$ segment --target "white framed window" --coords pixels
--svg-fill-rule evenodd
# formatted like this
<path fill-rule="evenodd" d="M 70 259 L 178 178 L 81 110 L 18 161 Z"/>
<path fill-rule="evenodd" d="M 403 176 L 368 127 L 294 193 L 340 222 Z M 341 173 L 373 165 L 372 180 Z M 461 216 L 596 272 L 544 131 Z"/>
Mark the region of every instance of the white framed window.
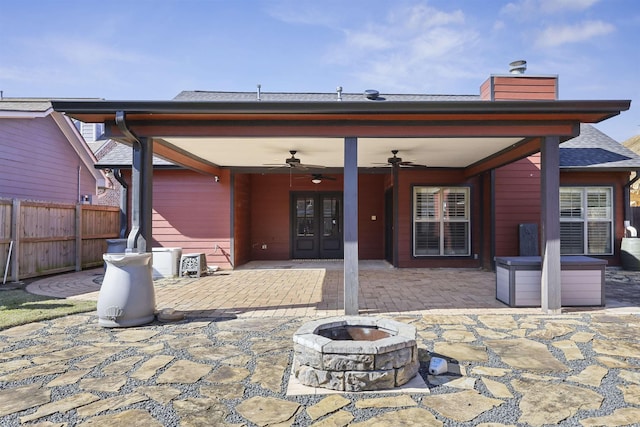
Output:
<path fill-rule="evenodd" d="M 470 228 L 469 187 L 437 187 L 415 186 L 413 190 L 413 256 L 470 256 Z"/>
<path fill-rule="evenodd" d="M 560 223 L 561 255 L 613 255 L 613 222 L 612 187 L 560 187 Z"/>

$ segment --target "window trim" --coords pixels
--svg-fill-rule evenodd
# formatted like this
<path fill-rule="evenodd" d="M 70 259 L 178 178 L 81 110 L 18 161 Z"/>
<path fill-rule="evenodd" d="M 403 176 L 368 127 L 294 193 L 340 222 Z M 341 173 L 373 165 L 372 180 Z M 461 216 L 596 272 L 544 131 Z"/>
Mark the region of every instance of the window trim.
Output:
<path fill-rule="evenodd" d="M 564 253 L 561 255 L 573 256 L 571 255 L 594 256 L 613 256 L 615 253 L 615 188 L 611 185 L 573 185 L 568 184 L 560 186 L 560 190 L 565 189 L 580 190 L 582 199 L 582 203 L 581 208 L 583 212 L 582 218 L 570 218 L 572 217 L 563 218 L 560 212 L 560 224 L 565 223 L 578 223 L 583 224 L 583 234 L 582 238 L 583 244 L 582 252 L 578 253 Z M 600 253 L 588 253 L 589 243 L 588 237 L 589 235 L 589 222 L 608 223 L 610 227 L 609 232 L 610 236 L 609 246 L 611 251 Z M 587 196 L 588 190 L 603 189 L 608 190 L 610 199 L 609 216 L 606 220 L 596 218 L 590 218 L 588 210 L 588 200 Z"/>
<path fill-rule="evenodd" d="M 452 257 L 459 258 L 470 258 L 472 255 L 472 246 L 471 242 L 472 230 L 472 219 L 473 215 L 472 208 L 472 189 L 470 185 L 448 185 L 426 184 L 412 184 L 411 189 L 411 255 L 413 259 L 434 258 L 448 258 Z M 422 188 L 439 188 L 441 193 L 445 189 L 463 190 L 466 197 L 465 201 L 467 216 L 466 220 L 444 221 L 444 215 L 437 221 L 418 221 L 416 218 L 416 200 L 417 190 Z M 444 240 L 444 235 L 440 232 L 439 250 L 439 254 L 416 254 L 416 224 L 419 222 L 437 222 L 440 226 L 440 231 L 446 222 L 467 223 L 467 234 L 466 239 L 467 249 L 467 253 L 463 254 L 445 254 L 443 250 Z M 440 209 L 443 209 L 441 204 Z"/>

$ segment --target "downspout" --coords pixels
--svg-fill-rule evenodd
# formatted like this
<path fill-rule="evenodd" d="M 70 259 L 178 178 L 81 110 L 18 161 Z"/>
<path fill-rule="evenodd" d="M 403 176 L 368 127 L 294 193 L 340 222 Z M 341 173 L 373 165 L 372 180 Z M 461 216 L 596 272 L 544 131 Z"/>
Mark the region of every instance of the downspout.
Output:
<path fill-rule="evenodd" d="M 80 164 L 77 168 L 77 203 L 82 203 L 81 196 L 81 168 Z"/>
<path fill-rule="evenodd" d="M 121 169 L 113 169 L 113 176 L 118 182 L 121 186 L 120 193 L 120 200 L 119 204 L 120 208 L 120 230 L 119 235 L 120 239 L 125 238 L 128 227 L 128 185 L 122 175 Z"/>
<path fill-rule="evenodd" d="M 152 170 L 153 166 L 151 140 L 147 138 L 138 138 L 127 126 L 124 111 L 117 111 L 115 115 L 115 122 L 126 139 L 133 147 L 132 176 L 132 227 L 127 239 L 127 247 L 126 252 L 133 252 L 142 253 L 151 251 L 152 227 Z"/>
<path fill-rule="evenodd" d="M 623 194 L 625 210 L 624 215 L 624 222 L 631 221 L 631 217 L 630 196 L 631 186 L 640 179 L 640 170 L 635 170 L 635 177 L 628 182 L 628 183 L 624 185 L 624 194 Z M 632 225 L 637 228 L 636 224 L 630 224 Z"/>

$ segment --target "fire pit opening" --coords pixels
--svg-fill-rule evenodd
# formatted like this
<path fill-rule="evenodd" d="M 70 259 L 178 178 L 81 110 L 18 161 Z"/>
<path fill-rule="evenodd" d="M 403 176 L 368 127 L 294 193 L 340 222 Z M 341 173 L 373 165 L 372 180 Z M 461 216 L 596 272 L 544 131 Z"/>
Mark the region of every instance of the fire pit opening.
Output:
<path fill-rule="evenodd" d="M 342 340 L 373 341 L 392 336 L 390 332 L 384 331 L 376 327 L 364 326 L 339 326 L 341 327 L 336 327 L 318 330 L 317 334 L 323 337 L 333 340 Z"/>
<path fill-rule="evenodd" d="M 294 335 L 294 352 L 293 375 L 304 385 L 348 392 L 391 389 L 406 384 L 418 373 L 419 365 L 415 327 L 407 324 L 383 318 L 359 316 L 343 316 L 308 322 L 299 328 Z"/>

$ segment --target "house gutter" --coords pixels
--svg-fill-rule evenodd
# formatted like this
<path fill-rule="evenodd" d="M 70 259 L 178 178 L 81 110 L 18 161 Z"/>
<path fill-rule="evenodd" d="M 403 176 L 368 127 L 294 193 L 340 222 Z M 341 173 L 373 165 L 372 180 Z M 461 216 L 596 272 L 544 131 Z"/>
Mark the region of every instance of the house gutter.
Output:
<path fill-rule="evenodd" d="M 466 101 L 345 101 L 341 102 L 311 101 L 221 101 L 107 101 L 103 100 L 77 101 L 52 101 L 55 111 L 62 111 L 73 117 L 90 116 L 103 118 L 126 111 L 130 115 L 193 114 L 252 114 L 269 113 L 290 114 L 349 113 L 378 114 L 382 113 L 393 114 L 420 113 L 424 114 L 479 113 L 487 114 L 520 113 L 528 114 L 543 113 L 600 113 L 607 118 L 629 109 L 631 100 L 534 101 L 506 101 L 494 102 L 482 100 Z"/>

